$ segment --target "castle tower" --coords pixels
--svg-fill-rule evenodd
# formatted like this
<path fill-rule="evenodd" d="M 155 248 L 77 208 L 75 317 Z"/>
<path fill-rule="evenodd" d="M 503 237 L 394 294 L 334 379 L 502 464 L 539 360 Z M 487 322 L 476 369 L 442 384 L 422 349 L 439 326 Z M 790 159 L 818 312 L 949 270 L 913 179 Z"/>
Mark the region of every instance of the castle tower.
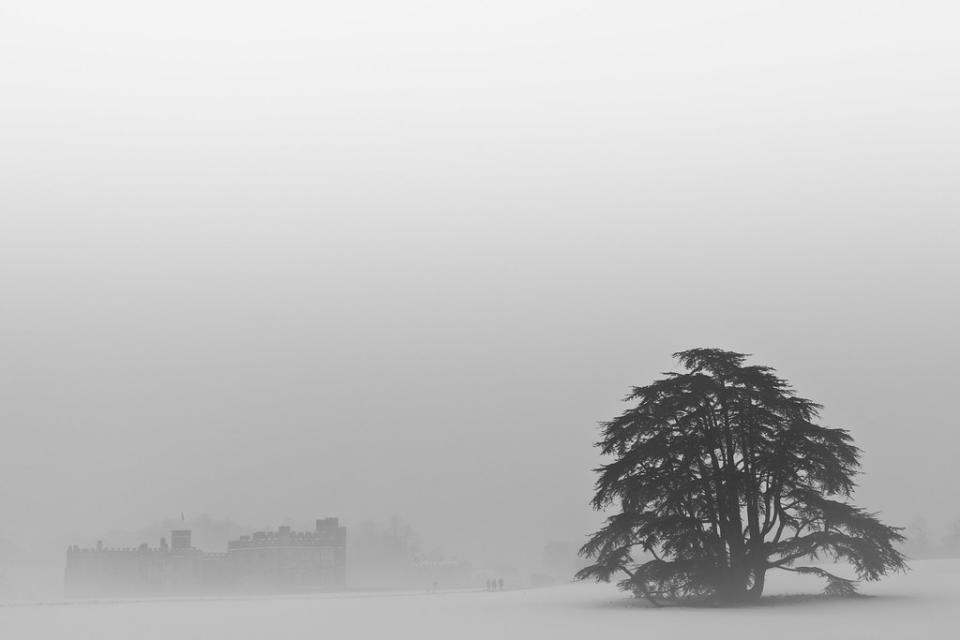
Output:
<path fill-rule="evenodd" d="M 174 552 L 183 551 L 187 551 L 191 549 L 191 530 L 173 530 L 171 533 L 171 550 Z"/>

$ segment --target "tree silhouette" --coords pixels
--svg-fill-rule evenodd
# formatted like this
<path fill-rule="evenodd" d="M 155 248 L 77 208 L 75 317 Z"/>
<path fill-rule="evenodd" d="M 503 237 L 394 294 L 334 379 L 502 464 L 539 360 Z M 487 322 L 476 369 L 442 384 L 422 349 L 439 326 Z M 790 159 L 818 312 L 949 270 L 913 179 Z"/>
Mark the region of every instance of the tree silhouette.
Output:
<path fill-rule="evenodd" d="M 778 569 L 825 577 L 827 594 L 853 594 L 857 580 L 840 577 L 818 566 L 796 566 L 796 561 L 826 557 L 850 562 L 860 580 L 876 580 L 891 570 L 906 570 L 905 557 L 893 546 L 904 540 L 900 529 L 884 525 L 875 515 L 849 503 L 861 454 L 846 430 L 816 425 L 820 406 L 794 394 L 789 384 L 767 366 L 744 366 L 746 355 L 717 349 L 694 349 L 673 354 L 686 372 L 670 373 L 648 385 L 634 388 L 624 401 L 637 404 L 602 426 L 602 438 L 596 445 L 614 461 L 599 467 L 592 506 L 598 510 L 620 507 L 580 550 L 595 563 L 578 572 L 577 577 L 608 581 L 622 573 L 619 586 L 657 604 L 686 597 L 716 603 L 736 603 L 761 596 L 767 570 Z M 633 557 L 639 550 L 646 558 Z"/>

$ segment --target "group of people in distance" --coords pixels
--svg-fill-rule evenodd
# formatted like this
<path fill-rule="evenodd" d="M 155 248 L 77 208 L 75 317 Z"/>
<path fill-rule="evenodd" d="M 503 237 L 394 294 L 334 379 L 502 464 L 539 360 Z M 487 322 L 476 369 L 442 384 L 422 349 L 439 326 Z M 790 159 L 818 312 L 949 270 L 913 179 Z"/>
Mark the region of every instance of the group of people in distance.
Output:
<path fill-rule="evenodd" d="M 502 578 L 497 579 L 488 579 L 486 582 L 486 591 L 499 591 L 503 590 L 504 582 Z"/>

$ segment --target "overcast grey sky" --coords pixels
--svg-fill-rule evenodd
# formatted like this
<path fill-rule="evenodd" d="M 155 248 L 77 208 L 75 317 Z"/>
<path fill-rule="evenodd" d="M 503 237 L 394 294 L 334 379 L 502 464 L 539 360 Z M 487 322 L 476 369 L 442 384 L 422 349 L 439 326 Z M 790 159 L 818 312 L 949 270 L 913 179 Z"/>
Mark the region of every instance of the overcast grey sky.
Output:
<path fill-rule="evenodd" d="M 4 0 L 0 19 L 0 536 L 18 541 L 133 527 L 181 513 L 210 513 L 259 524 L 336 514 L 349 520 L 399 514 L 449 549 L 474 553 L 578 537 L 597 522 L 589 510 L 597 421 L 613 417 L 626 390 L 672 367 L 669 353 L 696 345 L 752 352 L 826 407 L 826 422 L 850 428 L 867 454 L 858 502 L 902 523 L 926 511 L 932 521 L 960 518 L 960 499 L 952 467 L 959 443 L 956 418 L 960 132 L 960 10 L 951 2 L 326 2 L 177 0 L 151 3 Z"/>

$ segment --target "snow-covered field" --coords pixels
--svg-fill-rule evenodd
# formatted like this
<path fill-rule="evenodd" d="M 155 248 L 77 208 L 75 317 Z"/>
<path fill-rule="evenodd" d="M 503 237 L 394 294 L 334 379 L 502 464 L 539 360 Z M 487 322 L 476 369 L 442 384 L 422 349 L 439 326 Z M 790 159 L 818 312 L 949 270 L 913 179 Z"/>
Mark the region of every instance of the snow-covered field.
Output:
<path fill-rule="evenodd" d="M 302 597 L 129 601 L 93 603 L 8 604 L 0 608 L 0 639 L 87 638 L 101 640 L 164 639 L 403 638 L 430 640 L 525 638 L 573 639 L 610 638 L 726 638 L 742 640 L 753 638 L 806 639 L 957 638 L 960 621 L 960 560 L 914 561 L 914 572 L 864 586 L 863 593 L 874 597 L 845 600 L 769 598 L 760 606 L 733 609 L 651 608 L 605 585 L 573 584 L 543 589 L 412 594 L 348 594 Z M 769 595 L 817 592 L 818 581 L 779 572 L 769 578 Z"/>

